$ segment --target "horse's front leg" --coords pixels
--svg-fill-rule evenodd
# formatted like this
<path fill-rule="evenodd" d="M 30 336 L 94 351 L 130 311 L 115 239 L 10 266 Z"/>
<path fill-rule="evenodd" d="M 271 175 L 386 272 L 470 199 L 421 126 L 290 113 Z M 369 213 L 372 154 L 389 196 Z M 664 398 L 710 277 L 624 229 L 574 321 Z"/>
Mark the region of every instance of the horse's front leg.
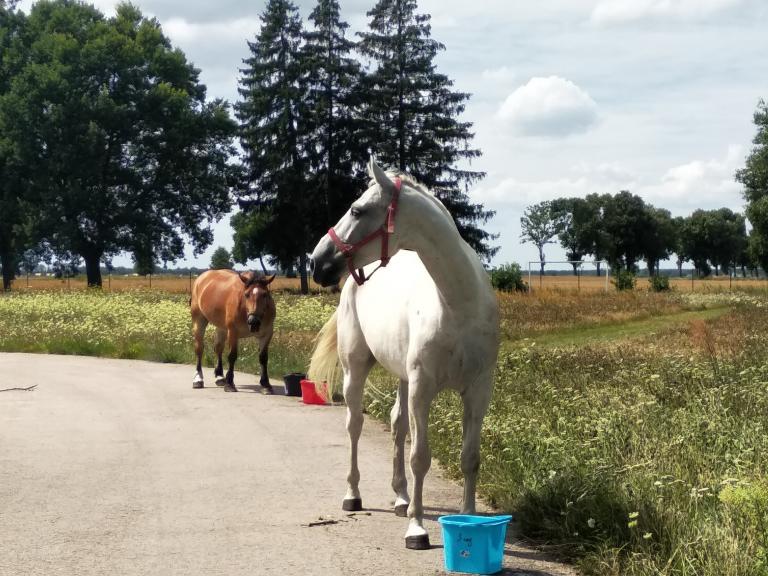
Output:
<path fill-rule="evenodd" d="M 236 330 L 230 328 L 227 334 L 227 338 L 229 347 L 228 362 L 228 370 L 226 374 L 224 388 L 225 392 L 237 392 L 237 389 L 234 384 L 234 366 L 238 356 L 238 336 Z"/>
<path fill-rule="evenodd" d="M 344 365 L 344 378 L 343 391 L 347 409 L 346 427 L 349 439 L 349 471 L 347 477 L 347 488 L 342 507 L 343 511 L 362 511 L 362 501 L 359 489 L 360 475 L 358 465 L 358 443 L 363 424 L 363 395 L 365 379 L 372 365 L 372 359 Z"/>
<path fill-rule="evenodd" d="M 270 382 L 268 374 L 268 351 L 272 336 L 272 331 L 267 335 L 259 337 L 259 352 L 260 374 L 260 384 L 264 393 L 269 394 L 273 394 L 273 389 Z"/>
<path fill-rule="evenodd" d="M 406 548 L 417 550 L 430 549 L 429 535 L 423 526 L 423 489 L 424 479 L 431 465 L 431 452 L 428 439 L 428 418 L 431 402 L 434 396 L 434 389 L 428 383 L 417 377 L 409 377 L 410 386 L 408 400 L 410 416 L 411 447 L 410 458 L 410 463 L 413 480 L 413 496 L 408 509 L 409 525 L 405 538 Z"/>
<path fill-rule="evenodd" d="M 407 517 L 407 511 L 410 501 L 405 470 L 405 441 L 409 426 L 408 407 L 408 380 L 400 380 L 399 386 L 395 403 L 391 411 L 391 432 L 393 443 L 393 467 L 392 488 L 396 495 L 394 510 L 397 516 Z"/>
<path fill-rule="evenodd" d="M 490 401 L 492 381 L 492 374 L 478 380 L 474 387 L 465 391 L 462 396 L 463 404 L 463 437 L 461 457 L 461 467 L 464 478 L 464 489 L 461 514 L 475 514 L 476 498 L 476 482 L 480 464 L 480 440 L 482 423 Z"/>

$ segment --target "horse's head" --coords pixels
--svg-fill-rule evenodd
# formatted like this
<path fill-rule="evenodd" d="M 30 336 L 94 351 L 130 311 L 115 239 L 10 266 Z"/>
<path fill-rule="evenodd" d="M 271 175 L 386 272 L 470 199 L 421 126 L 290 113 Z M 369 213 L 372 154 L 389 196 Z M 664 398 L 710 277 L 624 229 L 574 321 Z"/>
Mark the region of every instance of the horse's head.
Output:
<path fill-rule="evenodd" d="M 369 173 L 373 180 L 370 186 L 350 207 L 344 215 L 317 244 L 310 259 L 310 266 L 315 282 L 323 286 L 329 286 L 337 284 L 348 269 L 360 285 L 366 280 L 355 271 L 379 259 L 384 266 L 393 254 L 399 249 L 398 234 L 394 224 L 400 187 L 400 179 L 392 180 L 371 158 L 369 165 Z"/>
<path fill-rule="evenodd" d="M 245 272 L 238 274 L 245 287 L 244 296 L 245 300 L 248 326 L 251 332 L 255 332 L 259 330 L 263 319 L 268 310 L 271 299 L 271 296 L 268 285 L 274 280 L 275 275 L 268 277 L 252 272 Z"/>

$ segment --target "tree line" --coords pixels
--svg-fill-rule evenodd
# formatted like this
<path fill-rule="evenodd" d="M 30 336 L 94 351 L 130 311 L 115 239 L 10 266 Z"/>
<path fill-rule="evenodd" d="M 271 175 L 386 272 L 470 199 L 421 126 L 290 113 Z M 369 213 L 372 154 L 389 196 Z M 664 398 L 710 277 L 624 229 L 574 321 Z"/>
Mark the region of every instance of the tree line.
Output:
<path fill-rule="evenodd" d="M 336 0 L 319 0 L 306 23 L 289 0 L 268 0 L 261 18 L 262 25 L 241 68 L 233 119 L 228 102 L 208 99 L 198 71 L 167 38 L 157 20 L 144 17 L 136 6 L 120 4 L 114 16 L 108 18 L 93 6 L 70 0 L 39 0 L 26 15 L 12 2 L 0 0 L 0 265 L 6 290 L 22 264 L 41 259 L 72 267 L 83 259 L 89 285 L 101 286 L 101 266 L 123 251 L 131 254 L 139 273 L 150 273 L 156 265 L 181 259 L 186 241 L 200 254 L 213 241 L 210 224 L 225 216 L 236 200 L 242 210 L 231 219 L 235 233 L 233 255 L 238 262 L 267 257 L 272 265 L 299 271 L 306 291 L 306 256 L 316 241 L 337 220 L 368 181 L 364 168 L 370 151 L 384 164 L 409 173 L 433 190 L 448 207 L 465 239 L 487 260 L 495 253 L 494 237 L 480 227 L 494 214 L 468 198 L 467 189 L 485 175 L 467 167 L 481 152 L 472 147 L 472 124 L 459 120 L 470 94 L 454 90 L 452 80 L 437 71 L 433 58 L 445 47 L 431 37 L 430 15 L 418 13 L 417 0 L 379 0 L 369 13 L 369 30 L 351 39 Z"/>
<path fill-rule="evenodd" d="M 540 270 L 543 275 L 546 257 L 543 249 L 548 244 L 558 242 L 563 249 L 576 274 L 586 256 L 598 261 L 607 261 L 615 274 L 624 271 L 636 274 L 641 261 L 645 263 L 649 276 L 658 275 L 660 262 L 674 257 L 680 276 L 685 262 L 692 263 L 695 273 L 700 276 L 725 273 L 757 274 L 758 269 L 768 264 L 763 247 L 763 233 L 755 228 L 747 233 L 745 216 L 726 208 L 710 210 L 696 210 L 688 216 L 673 217 L 668 210 L 655 207 L 627 190 L 614 194 L 590 194 L 583 198 L 560 198 L 527 207 L 521 219 L 523 241 L 536 245 L 539 252 Z M 600 262 L 595 273 L 600 275 Z"/>

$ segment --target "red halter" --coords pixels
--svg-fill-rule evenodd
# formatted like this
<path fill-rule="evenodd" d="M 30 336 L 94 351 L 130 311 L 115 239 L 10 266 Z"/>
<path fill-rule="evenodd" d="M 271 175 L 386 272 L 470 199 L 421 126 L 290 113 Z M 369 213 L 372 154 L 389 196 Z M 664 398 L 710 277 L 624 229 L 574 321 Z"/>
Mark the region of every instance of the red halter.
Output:
<path fill-rule="evenodd" d="M 394 233 L 395 227 L 395 219 L 397 211 L 399 196 L 402 184 L 400 177 L 394 179 L 394 190 L 391 201 L 387 209 L 387 213 L 384 224 L 379 228 L 356 243 L 350 244 L 342 241 L 332 226 L 328 231 L 329 236 L 341 253 L 345 256 L 350 274 L 358 285 L 362 285 L 371 276 L 366 277 L 363 268 L 355 269 L 353 262 L 354 254 L 370 242 L 381 236 L 381 253 L 380 264 L 371 274 L 381 267 L 385 267 L 390 259 L 388 252 L 389 235 Z"/>

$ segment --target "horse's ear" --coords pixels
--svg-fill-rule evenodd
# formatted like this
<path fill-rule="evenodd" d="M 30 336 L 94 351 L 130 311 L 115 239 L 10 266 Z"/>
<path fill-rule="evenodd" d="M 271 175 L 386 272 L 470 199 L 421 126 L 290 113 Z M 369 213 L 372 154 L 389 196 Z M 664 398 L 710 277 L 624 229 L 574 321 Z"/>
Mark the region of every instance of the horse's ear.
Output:
<path fill-rule="evenodd" d="M 271 275 L 273 276 L 267 278 L 265 282 L 265 286 L 267 286 L 272 283 L 275 278 L 276 278 L 276 274 Z"/>
<path fill-rule="evenodd" d="M 247 286 L 248 286 L 252 279 L 252 276 L 250 272 L 240 272 L 238 275 L 242 282 Z"/>
<path fill-rule="evenodd" d="M 369 174 L 385 192 L 390 193 L 394 192 L 394 185 L 383 169 L 377 164 L 373 155 L 372 155 L 369 162 Z"/>

